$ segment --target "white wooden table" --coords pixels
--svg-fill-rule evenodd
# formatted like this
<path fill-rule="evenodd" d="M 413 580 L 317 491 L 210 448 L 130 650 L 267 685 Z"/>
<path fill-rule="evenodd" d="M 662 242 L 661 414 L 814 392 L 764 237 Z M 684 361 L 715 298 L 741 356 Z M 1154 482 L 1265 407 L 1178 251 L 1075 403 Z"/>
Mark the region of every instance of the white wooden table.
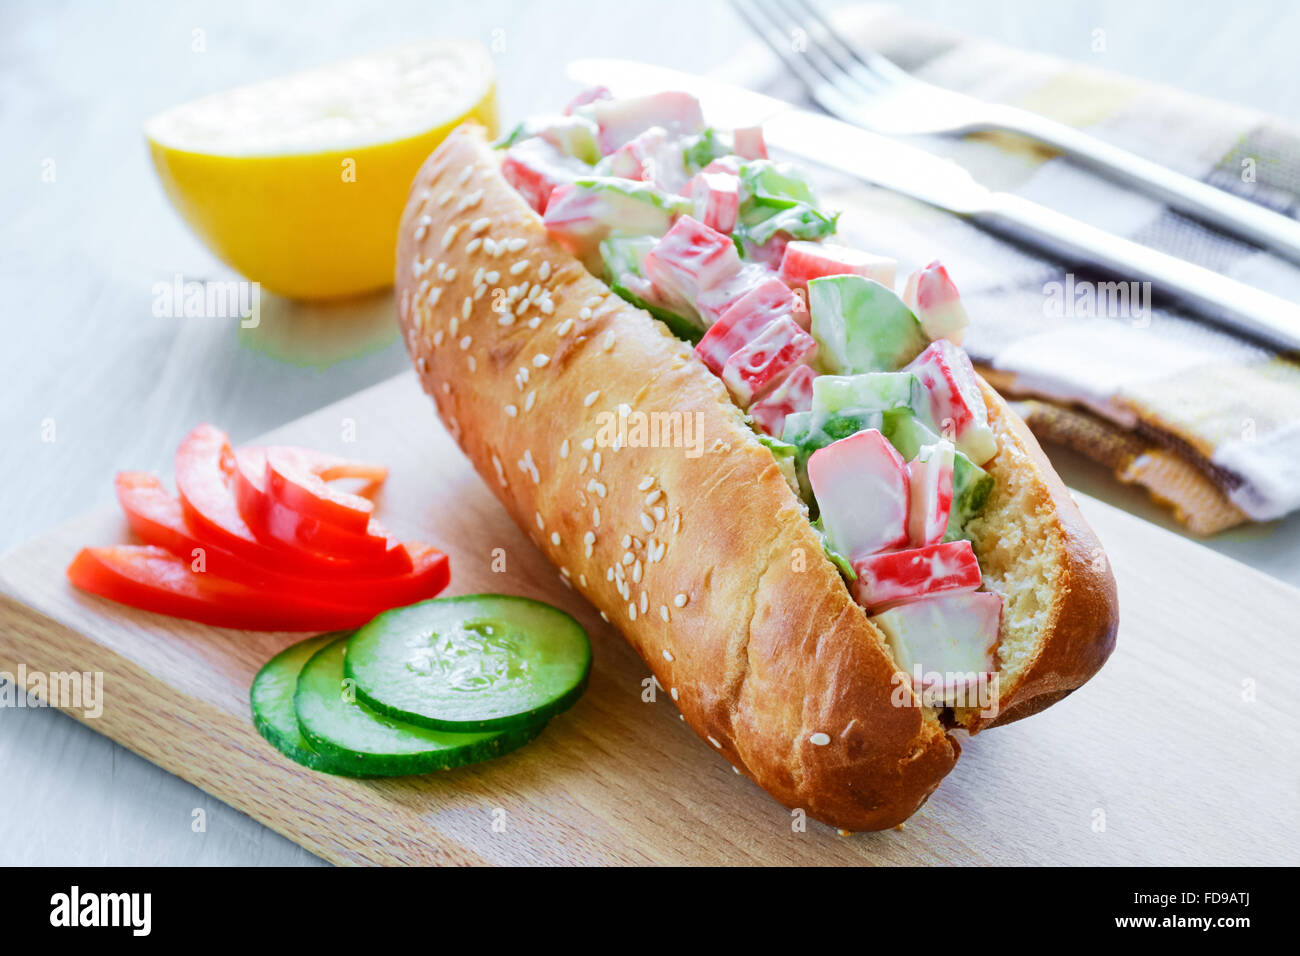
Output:
<path fill-rule="evenodd" d="M 560 69 L 572 57 L 591 54 L 648 58 L 696 72 L 721 63 L 749 43 L 745 30 L 722 3 L 669 0 L 636 25 L 621 4 L 576 2 L 402 2 L 275 7 L 249 3 L 36 4 L 0 7 L 0 295 L 5 346 L 0 351 L 0 430 L 6 490 L 0 500 L 0 552 L 112 496 L 111 474 L 122 467 L 168 470 L 176 441 L 198 420 L 218 422 L 239 441 L 390 376 L 406 365 L 387 297 L 324 308 L 270 302 L 257 336 L 241 340 L 228 322 L 154 318 L 150 308 L 153 283 L 226 275 L 168 207 L 149 164 L 139 125 L 152 112 L 192 96 L 425 35 L 462 35 L 496 43 L 504 117 L 558 105 L 571 90 Z M 0 730 L 0 864 L 308 864 L 315 858 L 260 825 L 52 710 L 2 709 Z M 1256 106 L 1300 122 L 1300 73 L 1294 70 L 1294 38 L 1300 31 L 1300 9 L 1286 2 L 1238 4 L 1209 16 L 1178 2 L 1053 4 L 1008 0 L 992 8 L 949 0 L 908 3 L 915 13 L 1020 46 L 1095 63 L 1093 30 L 1107 31 L 1100 65 Z M 1263 570 L 1300 584 L 1300 519 L 1223 537 L 1212 546 Z M 1085 463 L 1061 459 L 1066 480 L 1090 493 L 1153 516 L 1154 511 Z M 194 827 L 195 810 L 205 811 L 202 832 Z"/>

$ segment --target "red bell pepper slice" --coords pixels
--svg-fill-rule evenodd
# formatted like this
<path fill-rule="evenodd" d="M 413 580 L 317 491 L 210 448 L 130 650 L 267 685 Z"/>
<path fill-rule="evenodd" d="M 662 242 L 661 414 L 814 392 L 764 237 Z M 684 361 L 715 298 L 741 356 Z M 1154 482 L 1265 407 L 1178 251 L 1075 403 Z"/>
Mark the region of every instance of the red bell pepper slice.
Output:
<path fill-rule="evenodd" d="M 266 449 L 267 491 L 272 499 L 295 511 L 361 534 L 369 532 L 374 509 L 374 503 L 363 496 L 346 492 L 328 483 L 341 478 L 361 479 L 373 486 L 383 483 L 387 476 L 387 469 L 382 466 L 352 461 L 309 449 L 289 446 L 273 446 Z"/>
<path fill-rule="evenodd" d="M 180 501 L 166 490 L 156 476 L 142 472 L 121 472 L 116 477 L 117 495 L 132 531 L 147 544 L 160 547 L 189 562 L 192 569 L 201 555 L 203 569 L 210 575 L 290 593 L 309 594 L 326 579 L 299 577 L 256 565 L 229 551 L 201 541 L 187 526 Z M 449 579 L 449 563 L 444 553 L 419 543 L 405 543 L 404 547 L 410 556 L 414 568 L 409 573 L 384 577 L 369 577 L 348 573 L 327 579 L 331 601 L 345 606 L 381 610 L 431 598 L 445 587 Z"/>
<path fill-rule="evenodd" d="M 391 549 L 378 560 L 364 557 L 339 557 L 300 547 L 273 547 L 254 533 L 240 513 L 232 487 L 236 470 L 235 455 L 224 432 L 207 424 L 196 427 L 182 442 L 176 454 L 176 479 L 187 525 L 202 542 L 222 548 L 263 567 L 278 568 L 296 574 L 315 577 L 346 573 L 374 576 L 410 570 L 409 556 L 403 556 L 398 548 Z"/>
<path fill-rule="evenodd" d="M 358 627 L 372 618 L 381 608 L 347 608 L 301 593 L 291 593 L 235 581 L 212 574 L 193 571 L 189 561 L 154 545 L 83 548 L 70 565 L 66 573 L 76 587 L 128 606 L 216 626 L 257 630 L 324 631 Z M 319 591 L 328 593 L 333 589 L 331 583 L 319 582 Z"/>
<path fill-rule="evenodd" d="M 392 573 L 404 573 L 412 567 L 401 551 L 400 544 L 372 520 L 366 533 L 359 534 L 287 507 L 267 493 L 269 471 L 264 448 L 245 446 L 235 452 L 235 471 L 232 481 L 232 491 L 239 514 L 257 538 L 274 548 L 295 553 L 312 552 L 318 555 L 350 561 L 375 562 L 378 569 Z"/>

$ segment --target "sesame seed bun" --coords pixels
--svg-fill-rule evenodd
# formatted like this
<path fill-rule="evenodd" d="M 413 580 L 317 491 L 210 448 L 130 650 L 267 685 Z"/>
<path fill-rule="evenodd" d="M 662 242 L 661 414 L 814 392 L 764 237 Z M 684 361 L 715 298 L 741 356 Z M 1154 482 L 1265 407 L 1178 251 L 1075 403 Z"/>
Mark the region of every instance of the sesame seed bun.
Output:
<path fill-rule="evenodd" d="M 984 388 L 1000 450 L 988 466 L 999 485 L 974 534 L 988 585 L 1008 594 L 1002 639 L 1010 655 L 1003 665 L 1000 718 L 920 707 L 878 629 L 855 602 L 773 459 L 715 376 L 655 318 L 621 300 L 548 234 L 539 218 L 505 181 L 481 128 L 468 123 L 454 131 L 423 166 L 414 183 L 399 232 L 396 289 L 403 335 L 422 383 L 450 432 L 522 530 L 634 646 L 701 739 L 785 805 L 847 831 L 886 829 L 910 817 L 954 766 L 960 749 L 951 729 L 971 730 L 1031 713 L 1086 681 L 1110 654 L 1117 618 L 1114 584 L 1095 538 L 1026 429 L 990 388 Z"/>

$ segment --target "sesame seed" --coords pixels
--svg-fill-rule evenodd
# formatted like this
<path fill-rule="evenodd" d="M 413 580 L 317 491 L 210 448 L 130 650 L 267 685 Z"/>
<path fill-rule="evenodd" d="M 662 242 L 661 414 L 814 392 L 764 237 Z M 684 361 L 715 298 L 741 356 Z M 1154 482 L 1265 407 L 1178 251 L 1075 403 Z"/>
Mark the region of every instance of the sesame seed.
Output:
<path fill-rule="evenodd" d="M 657 506 L 653 508 L 651 513 L 656 521 L 663 521 L 666 517 L 666 510 L 661 506 Z"/>
<path fill-rule="evenodd" d="M 443 250 L 448 250 L 454 241 L 461 225 L 459 222 L 448 227 L 441 240 L 441 246 Z"/>
<path fill-rule="evenodd" d="M 530 371 L 527 366 L 521 366 L 516 375 L 516 381 L 519 385 L 520 389 L 522 390 L 524 384 L 529 381 Z"/>
<path fill-rule="evenodd" d="M 560 459 L 567 459 L 570 447 L 568 439 L 565 439 L 560 446 L 559 455 Z"/>
<path fill-rule="evenodd" d="M 551 273 L 551 263 L 548 261 L 544 261 L 539 268 L 538 272 L 540 279 L 544 280 L 548 279 Z"/>
<path fill-rule="evenodd" d="M 584 399 L 584 407 L 591 407 L 598 399 L 600 394 L 600 390 L 594 390 L 586 395 Z"/>
<path fill-rule="evenodd" d="M 433 343 L 436 348 L 441 345 L 443 340 L 444 334 L 442 330 L 437 330 L 433 337 Z"/>
<path fill-rule="evenodd" d="M 708 736 L 707 739 L 715 748 L 722 749 L 722 744 L 712 736 Z"/>
<path fill-rule="evenodd" d="M 606 580 L 611 583 L 614 579 L 614 569 L 611 567 L 606 569 Z"/>
<path fill-rule="evenodd" d="M 674 535 L 680 531 L 681 523 L 681 515 L 679 511 L 675 516 L 672 528 Z"/>
<path fill-rule="evenodd" d="M 491 224 L 491 217 L 480 217 L 472 222 L 469 227 L 471 234 L 476 235 L 480 234 L 488 228 Z"/>
<path fill-rule="evenodd" d="M 608 624 L 610 621 L 607 615 L 604 611 L 600 611 L 599 614 L 602 619 Z"/>
<path fill-rule="evenodd" d="M 584 307 L 579 310 L 578 317 L 579 319 L 586 320 L 591 318 L 592 314 L 589 308 Z"/>
<path fill-rule="evenodd" d="M 665 648 L 662 650 L 662 654 L 665 660 L 669 662 L 674 661 L 674 657 L 669 650 Z"/>
<path fill-rule="evenodd" d="M 538 308 L 546 315 L 551 315 L 554 311 L 554 305 L 548 291 L 538 298 Z"/>
<path fill-rule="evenodd" d="M 601 452 L 595 452 L 592 457 L 592 466 L 593 472 L 599 472 L 601 468 L 602 460 Z"/>
<path fill-rule="evenodd" d="M 521 238 L 516 237 L 510 239 L 505 243 L 505 247 L 512 252 L 517 252 L 524 248 L 527 244 L 526 240 Z"/>
<path fill-rule="evenodd" d="M 604 484 L 592 478 L 587 485 L 587 490 L 592 491 L 597 494 L 602 498 L 607 497 L 607 489 Z"/>
<path fill-rule="evenodd" d="M 530 411 L 534 404 L 536 395 L 535 391 L 531 391 L 526 395 L 524 406 L 525 411 Z"/>
<path fill-rule="evenodd" d="M 579 573 L 579 579 L 580 585 L 585 588 L 588 583 L 584 573 Z M 590 554 L 587 555 L 590 557 Z"/>
<path fill-rule="evenodd" d="M 685 593 L 678 593 L 674 598 L 673 604 L 678 608 L 683 608 L 689 603 L 689 596 Z"/>
<path fill-rule="evenodd" d="M 476 237 L 467 242 L 466 251 L 469 255 L 475 253 L 481 245 L 481 238 Z"/>
<path fill-rule="evenodd" d="M 539 530 L 545 530 L 544 520 L 540 512 L 536 512 L 535 518 L 537 526 Z"/>
<path fill-rule="evenodd" d="M 629 602 L 628 607 L 628 614 L 630 620 L 635 621 L 637 613 L 637 610 L 635 604 Z"/>
<path fill-rule="evenodd" d="M 426 236 L 428 231 L 426 225 L 419 225 L 414 232 L 414 236 L 413 237 L 415 241 L 422 241 Z"/>
<path fill-rule="evenodd" d="M 579 465 L 578 472 L 580 476 L 585 473 L 588 467 L 589 463 L 588 459 L 584 456 Z"/>
<path fill-rule="evenodd" d="M 624 566 L 632 564 L 636 559 L 634 554 L 630 550 L 625 552 L 621 559 L 621 562 Z"/>
<path fill-rule="evenodd" d="M 610 351 L 614 345 L 615 337 L 613 331 L 611 330 L 605 333 L 602 337 L 601 343 L 603 351 Z"/>
<path fill-rule="evenodd" d="M 442 293 L 442 287 L 433 287 L 429 292 L 426 297 L 427 302 L 430 307 L 436 306 Z"/>
<path fill-rule="evenodd" d="M 645 496 L 644 502 L 647 507 L 654 505 L 662 495 L 662 489 L 656 489 Z"/>
<path fill-rule="evenodd" d="M 550 359 L 549 356 L 544 353 L 540 353 L 533 358 L 533 365 L 538 368 L 542 368 L 549 364 Z"/>
<path fill-rule="evenodd" d="M 518 413 L 518 410 L 516 406 L 512 404 L 507 404 L 504 409 L 506 414 L 510 417 L 516 417 Z"/>
<path fill-rule="evenodd" d="M 598 506 L 593 506 L 593 527 L 600 527 L 600 512 Z"/>
<path fill-rule="evenodd" d="M 566 336 L 572 329 L 574 324 L 572 319 L 565 319 L 556 329 L 556 334 L 560 336 Z"/>
<path fill-rule="evenodd" d="M 630 535 L 625 534 L 621 541 L 621 546 L 626 549 L 630 547 L 632 540 Z"/>
<path fill-rule="evenodd" d="M 524 259 L 515 263 L 510 267 L 509 271 L 511 275 L 519 275 L 530 267 L 530 260 Z"/>
<path fill-rule="evenodd" d="M 477 365 L 475 357 L 471 355 L 467 357 L 467 366 L 471 372 L 475 372 Z"/>
<path fill-rule="evenodd" d="M 590 438 L 582 440 L 581 445 L 582 449 L 589 452 L 593 450 L 594 446 L 594 440 Z"/>
<path fill-rule="evenodd" d="M 638 559 L 633 565 L 632 574 L 632 579 L 634 583 L 640 583 L 643 572 L 643 563 Z"/>
<path fill-rule="evenodd" d="M 601 296 L 597 295 L 588 298 L 583 305 L 587 308 L 591 308 L 599 305 L 602 300 Z"/>
<path fill-rule="evenodd" d="M 561 538 L 558 532 L 552 532 L 551 537 L 551 541 L 554 546 L 560 546 Z"/>
<path fill-rule="evenodd" d="M 476 301 L 480 299 L 487 293 L 487 284 L 479 282 L 475 287 L 473 297 Z"/>
<path fill-rule="evenodd" d="M 490 284 L 494 284 L 498 282 L 500 278 L 499 272 L 495 270 L 489 270 L 484 275 L 484 280 Z"/>
<path fill-rule="evenodd" d="M 656 480 L 654 476 L 650 475 L 645 475 L 638 485 L 638 490 L 645 491 L 652 487 Z"/>
<path fill-rule="evenodd" d="M 540 326 L 542 320 L 540 316 L 536 316 L 531 318 L 527 324 L 529 328 L 535 330 Z"/>
<path fill-rule="evenodd" d="M 643 591 L 641 594 L 640 603 L 640 609 L 643 614 L 648 610 L 648 597 L 647 593 Z"/>
<path fill-rule="evenodd" d="M 676 701 L 679 699 L 679 695 L 678 691 L 675 687 L 671 689 L 670 693 L 673 700 Z"/>
<path fill-rule="evenodd" d="M 472 342 L 472 336 L 466 335 L 459 341 L 459 346 L 463 351 L 468 349 Z"/>
<path fill-rule="evenodd" d="M 660 615 L 663 621 L 666 623 L 670 622 L 670 613 L 666 605 L 661 605 L 660 610 Z M 674 700 L 676 697 L 674 693 Z"/>
<path fill-rule="evenodd" d="M 497 474 L 500 485 L 504 488 L 507 484 L 506 479 L 501 462 L 497 456 L 494 453 L 491 458 L 494 468 Z"/>
<path fill-rule="evenodd" d="M 444 206 L 453 198 L 455 194 L 454 190 L 449 189 L 442 193 L 437 202 L 440 207 Z"/>
<path fill-rule="evenodd" d="M 812 744 L 819 746 L 824 746 L 830 744 L 830 736 L 823 732 L 816 732 L 809 739 Z"/>
<path fill-rule="evenodd" d="M 476 167 L 472 164 L 463 169 L 457 180 L 457 185 L 464 185 L 473 173 L 475 168 Z"/>
<path fill-rule="evenodd" d="M 655 524 L 651 516 L 643 512 L 641 512 L 640 519 L 641 523 L 647 532 L 653 532 L 655 529 Z"/>

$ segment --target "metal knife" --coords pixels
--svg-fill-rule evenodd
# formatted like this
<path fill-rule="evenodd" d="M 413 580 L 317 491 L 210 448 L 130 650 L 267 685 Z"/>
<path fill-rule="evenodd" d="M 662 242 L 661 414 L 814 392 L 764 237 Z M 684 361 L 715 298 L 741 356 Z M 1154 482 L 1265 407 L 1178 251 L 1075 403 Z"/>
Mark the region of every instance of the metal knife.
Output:
<path fill-rule="evenodd" d="M 1238 332 L 1264 340 L 1281 350 L 1300 352 L 1300 305 L 1098 228 L 1012 194 L 993 191 L 980 184 L 960 165 L 911 146 L 762 94 L 711 79 L 635 61 L 593 58 L 574 61 L 567 66 L 568 75 L 582 84 L 607 86 L 616 96 L 636 96 L 672 89 L 687 91 L 699 97 L 705 114 L 722 126 L 736 127 L 762 124 L 766 141 L 777 149 L 841 171 L 963 217 L 991 231 L 1039 246 L 1064 260 L 1094 267 L 1126 278 L 1150 281 L 1155 289 L 1195 309 L 1202 316 Z"/>

